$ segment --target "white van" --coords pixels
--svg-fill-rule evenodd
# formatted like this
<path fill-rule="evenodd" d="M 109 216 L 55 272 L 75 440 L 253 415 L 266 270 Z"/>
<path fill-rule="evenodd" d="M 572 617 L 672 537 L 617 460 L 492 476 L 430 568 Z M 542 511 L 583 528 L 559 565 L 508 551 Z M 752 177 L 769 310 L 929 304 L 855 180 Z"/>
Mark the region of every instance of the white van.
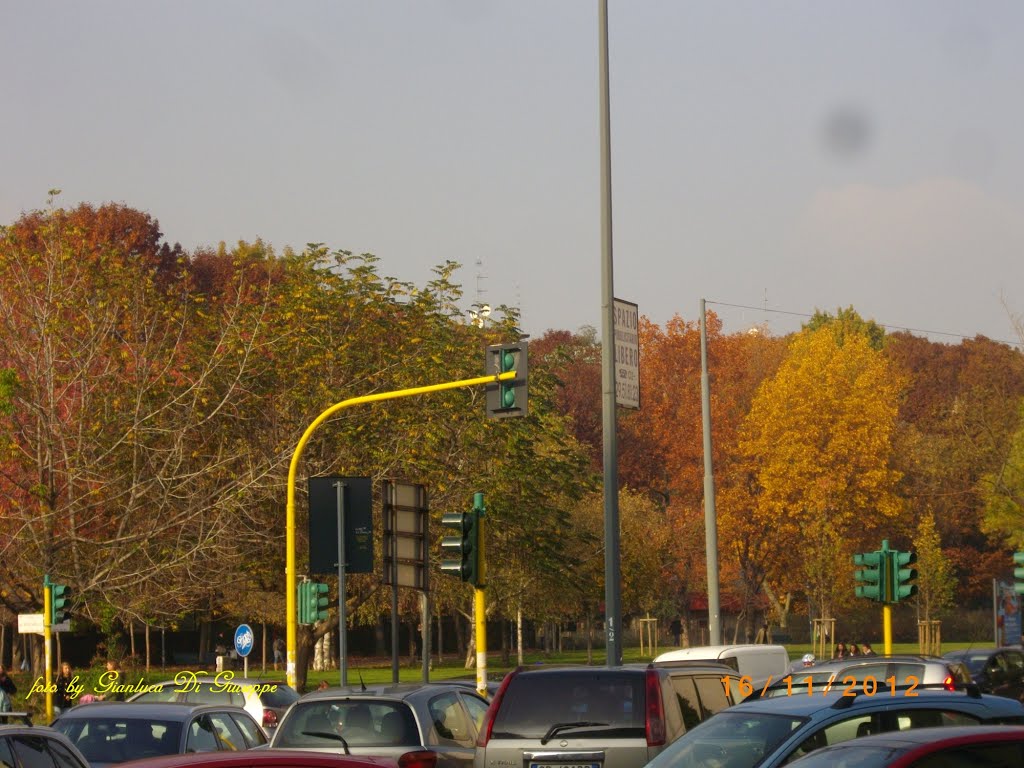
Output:
<path fill-rule="evenodd" d="M 655 663 L 689 662 L 698 661 L 713 661 L 726 664 L 736 670 L 740 675 L 749 676 L 755 685 L 766 682 L 770 676 L 775 681 L 788 674 L 790 665 L 788 653 L 783 645 L 745 644 L 739 645 L 699 646 L 669 651 L 654 658 Z"/>

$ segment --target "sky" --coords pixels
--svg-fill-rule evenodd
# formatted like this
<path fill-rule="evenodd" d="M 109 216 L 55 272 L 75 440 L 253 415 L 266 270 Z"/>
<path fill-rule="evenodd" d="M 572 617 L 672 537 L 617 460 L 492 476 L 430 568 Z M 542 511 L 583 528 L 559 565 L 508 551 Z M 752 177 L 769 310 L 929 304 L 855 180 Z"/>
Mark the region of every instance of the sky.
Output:
<path fill-rule="evenodd" d="M 0 0 L 0 224 L 46 205 L 48 189 L 59 188 L 58 205 L 123 203 L 157 218 L 166 239 L 188 249 L 260 238 L 280 250 L 313 242 L 378 257 L 380 273 L 422 286 L 445 261 L 459 262 L 465 305 L 518 306 L 524 331 L 536 337 L 548 329 L 600 328 L 602 303 L 598 0 L 88 0 Z M 702 297 L 730 333 L 761 325 L 776 335 L 795 331 L 811 312 L 852 306 L 865 318 L 952 344 L 976 335 L 1020 343 L 1011 319 L 1024 313 L 1024 4 L 1016 0 L 772 0 L 608 0 L 614 292 L 655 323 L 696 319 Z"/>

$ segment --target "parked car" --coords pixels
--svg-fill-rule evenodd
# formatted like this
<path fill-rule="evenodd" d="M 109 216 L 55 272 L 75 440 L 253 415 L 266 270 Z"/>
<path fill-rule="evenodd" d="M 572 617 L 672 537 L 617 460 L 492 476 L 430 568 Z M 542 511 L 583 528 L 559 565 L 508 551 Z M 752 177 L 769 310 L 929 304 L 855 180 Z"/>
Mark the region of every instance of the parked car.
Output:
<path fill-rule="evenodd" d="M 131 697 L 127 700 L 135 703 L 168 702 L 202 703 L 244 707 L 267 731 L 274 729 L 288 707 L 299 698 L 299 694 L 292 688 L 283 683 L 252 678 L 236 677 L 229 671 L 215 676 L 179 675 L 175 680 L 158 683 Z"/>
<path fill-rule="evenodd" d="M 863 692 L 849 696 L 840 692 L 794 691 L 793 695 L 744 702 L 717 714 L 673 743 L 648 764 L 648 768 L 704 768 L 721 765 L 731 768 L 774 768 L 823 747 L 876 733 L 901 731 L 924 727 L 990 724 L 1024 724 L 1024 704 L 1002 697 L 982 694 L 972 685 L 969 691 L 950 691 L 930 689 L 915 691 L 878 689 L 873 696 Z"/>
<path fill-rule="evenodd" d="M 574 766 L 580 768 L 639 768 L 676 739 L 708 717 L 738 701 L 739 674 L 729 666 L 703 662 L 673 662 L 667 665 L 628 665 L 616 668 L 594 667 L 571 667 L 532 669 L 518 669 L 508 674 L 491 702 L 477 742 L 475 768 L 489 768 Z"/>
<path fill-rule="evenodd" d="M 762 684 L 771 678 L 777 679 L 788 672 L 790 665 L 788 653 L 783 645 L 749 644 L 735 645 L 697 646 L 668 651 L 656 657 L 655 663 L 678 661 L 698 661 L 722 663 L 730 666 L 742 676 L 749 677 L 754 684 Z"/>
<path fill-rule="evenodd" d="M 471 768 L 479 726 L 487 709 L 487 702 L 467 685 L 439 683 L 338 687 L 306 694 L 291 706 L 272 736 L 269 750 L 298 749 L 391 757 L 403 765 L 412 762 L 425 768 Z"/>
<path fill-rule="evenodd" d="M 943 658 L 964 664 L 975 682 L 983 692 L 1024 700 L 1024 652 L 1021 648 L 1007 647 L 1005 648 L 977 648 L 953 651 L 944 654 Z"/>
<path fill-rule="evenodd" d="M 89 768 L 88 761 L 70 741 L 67 737 L 52 728 L 31 725 L 24 713 L 2 713 L 9 716 L 0 718 L 0 766 L 11 768 Z"/>
<path fill-rule="evenodd" d="M 132 762 L 132 768 L 425 768 L 412 763 L 400 766 L 392 759 L 365 756 L 343 755 L 335 753 L 317 753 L 306 751 L 276 750 L 251 750 L 243 752 L 218 752 L 158 757 Z"/>
<path fill-rule="evenodd" d="M 862 689 L 865 682 L 873 681 L 878 688 L 907 687 L 916 686 L 916 689 L 935 688 L 954 690 L 972 682 L 967 666 L 949 658 L 911 655 L 890 655 L 837 659 L 820 663 L 791 672 L 789 680 L 776 680 L 769 689 L 754 692 L 751 697 L 792 695 L 791 690 L 836 690 L 841 692 L 853 688 Z"/>
<path fill-rule="evenodd" d="M 178 703 L 97 702 L 77 705 L 63 712 L 54 720 L 52 727 L 66 736 L 85 757 L 93 768 L 149 757 L 196 752 L 237 751 L 265 745 L 267 736 L 250 714 L 239 707 Z"/>
<path fill-rule="evenodd" d="M 1024 766 L 1024 728 L 1017 726 L 968 726 L 970 727 L 928 728 L 879 734 L 820 749 L 790 764 L 802 768 L 967 768 L 984 767 L 995 768 Z"/>

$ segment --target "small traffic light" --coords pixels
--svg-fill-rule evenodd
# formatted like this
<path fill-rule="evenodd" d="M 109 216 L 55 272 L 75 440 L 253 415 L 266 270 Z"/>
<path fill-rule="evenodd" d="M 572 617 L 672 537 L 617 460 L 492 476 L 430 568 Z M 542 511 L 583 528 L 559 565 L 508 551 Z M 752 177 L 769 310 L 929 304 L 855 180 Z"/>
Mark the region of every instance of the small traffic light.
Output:
<path fill-rule="evenodd" d="M 487 347 L 486 374 L 498 374 L 514 371 L 516 375 L 514 379 L 489 383 L 486 388 L 486 413 L 491 418 L 503 418 L 528 415 L 528 346 L 526 340 L 515 343 Z"/>
<path fill-rule="evenodd" d="M 1015 567 L 1014 572 L 1015 582 L 1014 586 L 1016 594 L 1024 594 L 1024 566 L 1024 552 L 1015 552 L 1013 556 L 1014 564 L 1018 567 Z"/>
<path fill-rule="evenodd" d="M 917 553 L 895 551 L 890 553 L 892 564 L 890 575 L 892 586 L 891 602 L 895 603 L 915 596 L 918 591 L 917 584 L 910 583 L 918 577 L 917 569 L 909 567 L 917 563 Z"/>
<path fill-rule="evenodd" d="M 442 559 L 441 568 L 442 572 L 457 576 L 464 582 L 478 586 L 479 528 L 479 519 L 478 512 L 475 508 L 472 512 L 443 514 L 441 525 L 457 529 L 457 535 L 443 537 L 441 541 L 442 553 L 452 555 L 451 559 Z"/>
<path fill-rule="evenodd" d="M 72 590 L 68 586 L 54 583 L 50 584 L 51 594 L 51 600 L 50 625 L 61 624 L 68 616 L 70 610 L 69 606 L 72 594 Z"/>
<path fill-rule="evenodd" d="M 885 573 L 887 564 L 885 554 L 879 551 L 869 553 L 855 554 L 853 558 L 854 564 L 860 568 L 854 574 L 855 580 L 863 584 L 855 587 L 855 596 L 882 602 L 886 601 L 884 591 L 886 582 Z"/>
<path fill-rule="evenodd" d="M 320 621 L 326 621 L 329 615 L 327 607 L 329 588 L 327 584 L 308 581 L 304 581 L 298 584 L 298 623 L 310 625 Z"/>

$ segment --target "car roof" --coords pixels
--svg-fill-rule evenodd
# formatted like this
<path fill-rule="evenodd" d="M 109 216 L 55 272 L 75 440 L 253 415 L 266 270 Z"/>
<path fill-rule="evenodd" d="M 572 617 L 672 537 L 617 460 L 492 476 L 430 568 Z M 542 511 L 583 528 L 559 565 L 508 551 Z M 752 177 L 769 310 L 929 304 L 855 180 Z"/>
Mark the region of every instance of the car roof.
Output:
<path fill-rule="evenodd" d="M 878 654 L 871 656 L 857 656 L 834 659 L 818 662 L 807 669 L 843 667 L 859 664 L 895 662 L 904 662 L 919 663 L 936 662 L 945 663 L 949 659 L 938 656 L 932 656 L 908 654 L 891 654 L 887 655 Z"/>
<path fill-rule="evenodd" d="M 244 712 L 244 708 L 225 705 L 192 703 L 186 702 L 108 702 L 102 701 L 77 705 L 61 713 L 57 719 L 62 721 L 98 717 L 113 717 L 155 720 L 187 720 L 195 713 L 205 711 L 233 711 Z"/>
<path fill-rule="evenodd" d="M 846 696 L 842 691 L 816 692 L 811 696 L 795 688 L 792 696 L 782 696 L 744 701 L 726 709 L 722 713 L 751 712 L 807 717 L 829 709 L 868 709 L 874 706 L 883 708 L 890 706 L 893 699 L 900 696 L 893 697 L 889 691 L 880 689 L 877 695 Z M 930 703 L 947 705 L 954 702 L 970 700 L 976 702 L 984 702 L 989 708 L 1020 716 L 1024 713 L 1024 704 L 1014 699 L 977 693 L 931 689 L 914 691 L 916 695 L 905 699 L 908 705 Z"/>
<path fill-rule="evenodd" d="M 299 768 L 394 768 L 397 764 L 395 759 L 362 755 L 346 755 L 335 752 L 321 752 L 310 750 L 273 749 L 252 749 L 248 750 L 179 754 L 143 759 L 123 764 L 138 768 L 173 768 L 195 766 L 212 766 L 223 768 L 258 766 L 284 766 L 293 765 Z"/>
<path fill-rule="evenodd" d="M 352 698 L 364 697 L 397 699 L 402 700 L 421 693 L 432 693 L 455 688 L 464 692 L 475 693 L 475 689 L 463 681 L 446 683 L 444 680 L 439 682 L 420 683 L 379 684 L 362 686 L 338 686 L 310 692 L 302 696 L 301 700 Z"/>

